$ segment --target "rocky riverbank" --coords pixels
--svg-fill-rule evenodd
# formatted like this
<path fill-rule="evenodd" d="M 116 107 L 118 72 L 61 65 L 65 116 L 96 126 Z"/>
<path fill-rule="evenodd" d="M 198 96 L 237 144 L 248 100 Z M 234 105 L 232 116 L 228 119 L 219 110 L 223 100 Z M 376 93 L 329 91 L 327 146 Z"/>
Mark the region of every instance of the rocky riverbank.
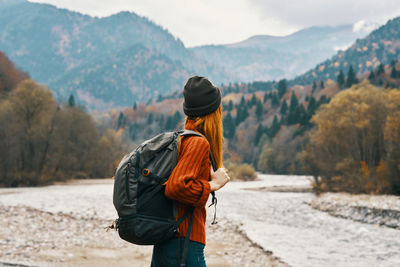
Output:
<path fill-rule="evenodd" d="M 106 227 L 113 221 L 107 220 L 88 209 L 80 212 L 64 210 L 60 211 L 58 206 L 52 206 L 45 208 L 38 208 L 43 204 L 34 203 L 30 198 L 35 196 L 35 200 L 46 195 L 49 199 L 51 187 L 46 187 L 42 189 L 36 189 L 38 194 L 26 194 L 29 189 L 0 191 L 0 266 L 142 266 L 150 266 L 152 246 L 138 246 L 130 244 L 120 239 L 114 230 L 107 231 Z M 252 242 L 240 231 L 240 227 L 227 219 L 219 218 L 219 223 L 212 226 L 207 222 L 207 235 L 206 258 L 208 266 L 289 266 L 273 255 Z M 53 205 L 56 201 L 64 202 L 66 206 L 77 205 L 84 200 L 63 198 L 62 188 L 57 187 L 59 199 L 54 199 Z M 20 196 L 14 195 L 24 192 L 25 205 L 21 205 Z M 91 190 L 86 190 L 87 197 Z M 100 204 L 104 201 L 99 198 Z"/>
<path fill-rule="evenodd" d="M 333 216 L 349 219 L 356 221 L 370 224 L 374 224 L 397 229 L 400 229 L 400 197 L 396 196 L 382 195 L 364 195 L 366 194 L 357 195 L 342 193 L 324 193 L 317 197 L 316 197 L 308 204 L 315 209 L 326 212 Z"/>

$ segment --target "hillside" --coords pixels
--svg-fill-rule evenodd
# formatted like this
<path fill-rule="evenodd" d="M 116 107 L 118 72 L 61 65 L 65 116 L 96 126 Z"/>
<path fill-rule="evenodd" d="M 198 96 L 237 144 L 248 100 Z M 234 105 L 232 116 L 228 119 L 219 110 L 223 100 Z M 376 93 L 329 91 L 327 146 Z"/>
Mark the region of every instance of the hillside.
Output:
<path fill-rule="evenodd" d="M 153 95 L 148 93 L 148 88 L 161 92 L 181 87 L 184 80 L 194 73 L 199 73 L 212 77 L 218 82 L 224 82 L 228 81 L 229 76 L 223 71 L 194 57 L 184 46 L 182 42 L 167 31 L 144 17 L 139 16 L 131 12 L 123 12 L 104 18 L 92 17 L 64 9 L 60 9 L 50 5 L 33 3 L 21 0 L 17 1 L 0 0 L 0 51 L 4 52 L 19 66 L 29 72 L 34 79 L 42 83 L 49 84 L 59 99 L 67 99 L 71 93 L 83 90 L 88 97 L 79 100 L 101 109 L 111 105 L 121 106 L 132 105 L 132 98 L 136 101 L 146 101 Z M 154 74 L 129 76 L 133 68 L 122 69 L 117 78 L 110 79 L 95 70 L 107 69 L 113 65 L 128 66 L 128 62 L 132 63 L 133 56 L 144 56 L 149 58 L 140 58 L 134 65 L 138 68 L 133 72 L 142 74 L 144 70 L 153 70 L 157 66 L 157 70 L 153 73 L 163 73 L 159 79 L 165 84 L 161 89 L 156 79 L 149 81 L 148 77 Z M 112 103 L 107 103 L 110 98 L 114 100 L 114 90 L 108 84 L 113 85 L 124 97 Z M 97 82 L 86 88 L 82 88 L 82 84 L 89 80 Z M 94 103 L 87 103 L 88 98 L 92 99 Z M 105 106 L 95 104 L 105 102 Z M 121 57 L 123 53 L 126 57 Z M 142 53 L 143 48 L 146 52 Z"/>
<path fill-rule="evenodd" d="M 247 82 L 257 80 L 275 80 L 283 78 L 291 78 L 312 68 L 317 64 L 336 53 L 338 49 L 351 45 L 357 38 L 364 37 L 361 33 L 353 31 L 353 25 L 343 25 L 334 27 L 311 27 L 283 37 L 263 35 L 255 36 L 241 42 L 232 44 L 222 45 L 203 46 L 191 48 L 194 53 L 200 57 L 218 66 L 222 66 L 229 72 L 234 74 L 235 81 Z"/>
<path fill-rule="evenodd" d="M 119 52 L 109 57 L 89 62 L 73 69 L 56 81 L 48 83 L 51 88 L 58 88 L 58 92 L 62 95 L 68 96 L 71 93 L 85 102 L 87 107 L 91 110 L 101 107 L 105 109 L 109 109 L 120 106 L 132 106 L 136 102 L 156 98 L 160 95 L 165 94 L 171 91 L 180 89 L 189 75 L 182 65 L 180 61 L 175 61 L 156 51 L 139 44 Z"/>
<path fill-rule="evenodd" d="M 336 82 L 337 79 L 305 80 L 305 84 L 295 84 L 295 81 L 283 79 L 279 81 L 242 83 L 238 82 L 221 87 L 223 98 L 225 149 L 226 164 L 243 162 L 251 164 L 260 171 L 271 173 L 305 173 L 309 174 L 316 171 L 306 164 L 312 164 L 314 155 L 307 150 L 310 143 L 310 134 L 314 132 L 313 116 L 319 111 L 321 106 L 326 107 L 332 99 L 336 99 L 331 107 L 340 103 L 338 110 L 330 114 L 335 122 L 340 119 L 336 116 L 342 110 L 350 110 L 348 114 L 354 115 L 357 108 L 364 107 L 359 112 L 368 112 L 368 119 L 375 123 L 380 121 L 378 128 L 382 130 L 382 120 L 373 118 L 381 113 L 368 108 L 368 105 L 376 105 L 383 109 L 384 105 L 374 101 L 371 95 L 375 94 L 385 100 L 384 94 L 397 96 L 399 90 L 382 90 L 386 88 L 400 88 L 400 54 L 398 49 L 394 50 L 393 46 L 399 43 L 400 37 L 396 35 L 399 28 L 393 28 L 399 19 L 394 19 L 365 38 L 357 41 L 355 45 L 340 54 L 349 55 L 348 60 L 344 63 L 348 66 L 367 65 L 369 57 L 350 56 L 358 45 L 377 42 L 389 45 L 394 44 L 391 48 L 374 54 L 379 54 L 379 64 L 374 65 L 368 73 L 360 73 L 343 71 L 343 83 Z M 117 129 L 124 129 L 124 137 L 138 143 L 159 132 L 181 127 L 184 116 L 182 112 L 182 93 L 178 91 L 166 97 L 162 97 L 152 105 L 140 104 L 139 108 L 128 108 L 122 111 L 112 111 L 108 116 L 108 125 Z M 370 168 L 375 169 L 380 161 L 362 158 Z M 351 125 L 346 129 L 355 130 L 366 125 L 373 125 L 369 124 Z M 356 100 L 360 95 L 366 101 L 367 105 L 360 105 Z M 392 114 L 392 104 L 386 103 L 386 114 Z M 362 187 L 356 190 L 379 190 L 372 186 L 366 189 Z M 349 101 L 342 95 L 351 95 L 353 100 Z M 363 95 L 363 91 L 371 93 L 368 97 Z M 358 90 L 356 95 L 353 89 L 348 89 L 352 86 Z M 322 124 L 330 119 L 326 119 L 318 122 Z M 396 118 L 389 115 L 390 121 Z M 389 60 L 390 64 L 383 64 Z M 348 122 L 353 120 L 342 120 Z"/>
<path fill-rule="evenodd" d="M 183 86 L 185 79 L 194 74 L 207 76 L 216 84 L 243 81 L 277 79 L 281 77 L 291 77 L 305 71 L 334 53 L 336 47 L 346 46 L 353 42 L 358 35 L 352 31 L 352 25 L 346 25 L 335 27 L 312 27 L 285 37 L 257 36 L 236 44 L 193 48 L 186 48 L 182 42 L 165 29 L 146 18 L 131 12 L 122 12 L 103 18 L 93 17 L 46 4 L 33 3 L 23 0 L 0 0 L 0 51 L 4 51 L 15 64 L 30 73 L 33 79 L 41 83 L 47 84 L 59 100 L 65 100 L 72 94 L 83 104 L 87 105 L 90 109 L 104 110 L 110 107 L 131 106 L 133 102 L 147 101 L 155 95 L 167 94 Z"/>
<path fill-rule="evenodd" d="M 353 66 L 355 72 L 359 74 L 363 74 L 377 68 L 380 64 L 387 65 L 393 61 L 398 59 L 400 55 L 400 16 L 389 21 L 384 25 L 373 31 L 366 37 L 362 39 L 358 39 L 352 46 L 345 50 L 339 52 L 331 58 L 322 62 L 314 68 L 292 80 L 289 84 L 302 84 L 300 85 L 310 84 L 315 80 L 326 80 L 330 79 L 336 81 L 338 75 L 341 69 L 346 73 L 351 65 Z"/>

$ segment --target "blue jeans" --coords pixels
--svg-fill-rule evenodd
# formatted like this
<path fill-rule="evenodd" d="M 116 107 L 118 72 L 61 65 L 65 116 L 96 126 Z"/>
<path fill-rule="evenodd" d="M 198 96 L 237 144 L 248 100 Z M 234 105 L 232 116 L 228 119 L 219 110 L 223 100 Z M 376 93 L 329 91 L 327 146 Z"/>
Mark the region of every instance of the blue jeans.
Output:
<path fill-rule="evenodd" d="M 184 238 L 177 238 L 177 237 L 166 241 L 161 244 L 153 246 L 153 253 L 152 258 L 151 267 L 174 267 L 178 266 L 177 256 L 178 254 L 178 242 L 180 242 L 180 253 L 182 258 L 182 254 L 184 245 Z M 190 241 L 187 255 L 186 266 L 189 267 L 206 267 L 206 264 L 204 254 L 204 245 L 198 242 Z"/>

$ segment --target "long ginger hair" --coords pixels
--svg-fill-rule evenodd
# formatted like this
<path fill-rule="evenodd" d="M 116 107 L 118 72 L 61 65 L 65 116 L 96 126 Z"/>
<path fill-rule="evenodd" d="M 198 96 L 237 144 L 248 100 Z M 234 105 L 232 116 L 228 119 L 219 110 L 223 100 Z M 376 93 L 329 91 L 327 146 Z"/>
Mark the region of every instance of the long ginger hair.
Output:
<path fill-rule="evenodd" d="M 222 149 L 223 143 L 223 133 L 222 112 L 222 105 L 220 105 L 218 109 L 211 113 L 207 115 L 200 117 L 190 118 L 192 117 L 186 117 L 185 122 L 185 127 L 190 119 L 195 121 L 194 126 L 196 131 L 203 135 L 209 142 L 211 151 L 215 161 L 218 169 L 219 168 L 223 167 L 223 153 Z"/>

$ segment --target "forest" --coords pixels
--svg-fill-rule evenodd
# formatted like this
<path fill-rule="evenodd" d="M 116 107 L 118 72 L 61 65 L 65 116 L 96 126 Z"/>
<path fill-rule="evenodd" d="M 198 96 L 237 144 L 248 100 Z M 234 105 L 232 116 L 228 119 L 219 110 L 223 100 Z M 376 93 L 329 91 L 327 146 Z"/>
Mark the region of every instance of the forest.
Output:
<path fill-rule="evenodd" d="M 124 149 L 124 145 L 117 131 L 110 129 L 100 130 L 95 120 L 80 107 L 76 104 L 72 96 L 67 103 L 57 103 L 49 89 L 29 79 L 29 75 L 16 69 L 14 65 L 4 54 L 0 52 L 0 185 L 7 186 L 33 186 L 74 178 L 111 177 Z"/>
<path fill-rule="evenodd" d="M 314 176 L 314 188 L 317 192 L 326 191 L 339 191 L 400 194 L 400 87 L 400 64 L 394 60 L 388 66 L 383 64 L 363 75 L 357 75 L 351 64 L 346 72 L 340 70 L 335 80 L 315 80 L 312 84 L 304 86 L 296 85 L 290 86 L 287 80 L 267 82 L 237 83 L 222 86 L 224 119 L 224 163 L 231 171 L 232 176 L 248 180 L 255 179 L 255 171 L 279 174 L 304 174 Z M 132 107 L 91 115 L 85 112 L 85 107 L 77 104 L 72 93 L 67 101 L 56 100 L 49 89 L 29 78 L 28 74 L 18 70 L 5 54 L 0 53 L 0 185 L 8 186 L 37 185 L 74 178 L 111 177 L 122 155 L 143 141 L 161 132 L 183 128 L 182 97 L 177 93 L 155 99 L 146 103 L 133 103 Z"/>
<path fill-rule="evenodd" d="M 399 194 L 399 167 L 395 164 L 399 159 L 393 151 L 398 151 L 399 140 L 396 131 L 394 118 L 398 118 L 396 102 L 388 100 L 394 98 L 400 87 L 400 66 L 396 60 L 387 65 L 380 64 L 377 68 L 362 76 L 357 76 L 351 64 L 346 72 L 340 70 L 335 81 L 315 81 L 307 86 L 292 86 L 284 79 L 277 82 L 236 83 L 222 87 L 223 96 L 224 130 L 224 155 L 225 165 L 236 170 L 252 168 L 260 172 L 280 174 L 302 174 L 315 176 L 314 185 L 316 191 L 339 191 Z M 184 117 L 181 108 L 182 99 L 176 94 L 153 102 L 134 104 L 132 108 L 110 112 L 108 118 L 102 122 L 109 127 L 124 130 L 123 139 L 138 143 L 155 134 L 162 131 L 182 128 Z M 352 160 L 351 165 L 346 165 L 349 169 L 344 169 L 342 159 L 345 153 L 354 152 L 355 147 L 345 147 L 346 143 L 359 146 L 359 156 L 348 155 Z M 344 129 L 334 132 L 332 128 L 322 133 L 328 122 L 338 128 L 342 121 L 347 123 L 348 136 L 343 134 Z M 374 89 L 377 95 L 371 97 L 375 100 L 379 96 L 387 101 L 378 104 L 387 107 L 376 110 L 376 104 L 368 102 Z M 367 121 L 362 131 L 350 116 L 360 116 Z M 322 112 L 332 109 L 335 103 L 340 103 L 342 106 L 324 116 Z M 334 149 L 328 153 L 328 140 L 332 140 Z M 365 108 L 357 111 L 352 105 L 360 105 Z M 357 92 L 358 96 L 352 96 L 351 92 Z M 370 131 L 378 128 L 381 132 Z M 324 140 L 321 144 L 316 140 Z M 353 138 L 346 141 L 346 137 Z"/>

